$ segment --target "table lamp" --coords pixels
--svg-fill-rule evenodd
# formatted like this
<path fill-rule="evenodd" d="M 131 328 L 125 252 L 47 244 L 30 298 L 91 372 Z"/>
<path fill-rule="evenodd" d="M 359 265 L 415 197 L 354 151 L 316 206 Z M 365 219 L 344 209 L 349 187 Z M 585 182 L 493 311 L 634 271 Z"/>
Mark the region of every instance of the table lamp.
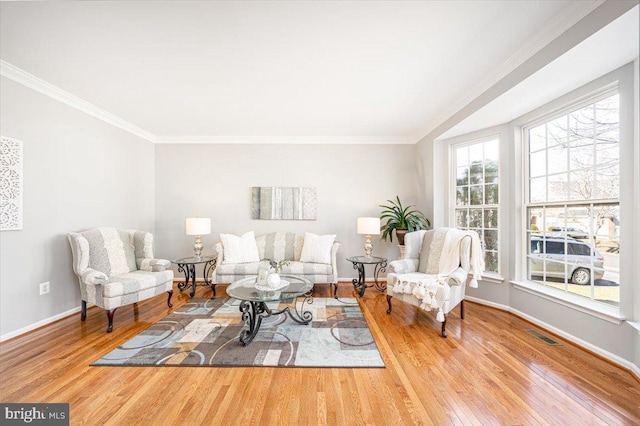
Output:
<path fill-rule="evenodd" d="M 209 235 L 211 232 L 211 218 L 199 218 L 186 218 L 185 229 L 186 227 L 186 235 L 195 235 L 195 240 L 194 249 L 195 257 L 199 259 L 201 255 L 203 248 L 201 241 L 201 235 Z"/>
<path fill-rule="evenodd" d="M 371 235 L 380 235 L 380 218 L 374 217 L 363 217 L 357 219 L 357 233 L 359 234 L 366 235 L 365 243 L 364 248 L 366 258 L 371 258 L 373 246 L 371 242 Z"/>

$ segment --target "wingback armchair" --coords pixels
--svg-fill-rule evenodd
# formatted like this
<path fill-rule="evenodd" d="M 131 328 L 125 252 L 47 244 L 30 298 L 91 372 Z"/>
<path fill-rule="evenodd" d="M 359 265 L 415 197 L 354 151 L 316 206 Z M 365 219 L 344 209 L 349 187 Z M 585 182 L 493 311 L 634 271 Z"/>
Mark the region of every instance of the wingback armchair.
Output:
<path fill-rule="evenodd" d="M 388 266 L 390 272 L 387 277 L 387 289 L 388 315 L 392 310 L 392 298 L 417 306 L 424 311 L 437 311 L 436 319 L 441 323 L 441 336 L 447 338 L 446 325 L 448 313 L 460 304 L 460 317 L 464 320 L 464 299 L 469 273 L 473 276 L 469 283 L 469 287 L 477 287 L 477 281 L 484 268 L 482 249 L 478 234 L 474 231 L 462 231 L 457 229 L 444 227 L 433 230 L 412 232 L 405 235 L 405 254 L 403 259 L 390 262 Z"/>
<path fill-rule="evenodd" d="M 108 322 L 107 333 L 113 331 L 113 314 L 118 307 L 139 302 L 165 292 L 168 293 L 167 305 L 172 308 L 171 299 L 173 292 L 173 271 L 169 269 L 170 261 L 161 259 L 155 259 L 153 255 L 153 234 L 145 232 L 130 230 L 121 230 L 106 227 L 93 229 L 78 233 L 69 233 L 68 238 L 71 246 L 73 259 L 73 269 L 79 280 L 82 303 L 81 321 L 86 320 L 87 303 L 95 304 L 106 311 Z"/>

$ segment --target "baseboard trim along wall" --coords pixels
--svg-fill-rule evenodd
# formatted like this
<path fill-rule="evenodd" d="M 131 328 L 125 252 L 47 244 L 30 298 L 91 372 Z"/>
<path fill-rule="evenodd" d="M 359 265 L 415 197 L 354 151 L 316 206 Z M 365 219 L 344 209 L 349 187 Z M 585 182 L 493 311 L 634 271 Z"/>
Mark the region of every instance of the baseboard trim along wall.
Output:
<path fill-rule="evenodd" d="M 0 343 L 5 341 L 21 335 L 50 324 L 79 312 L 80 312 L 81 308 L 77 307 L 72 309 L 71 309 L 53 316 L 49 317 L 27 326 L 9 333 L 4 334 L 0 336 Z"/>
<path fill-rule="evenodd" d="M 640 368 L 633 363 L 625 359 L 603 349 L 581 339 L 555 327 L 545 322 L 539 320 L 525 313 L 505 305 L 500 304 L 472 297 L 466 296 L 465 300 L 480 304 L 511 313 L 561 337 L 623 368 L 630 371 L 638 379 L 640 379 Z"/>

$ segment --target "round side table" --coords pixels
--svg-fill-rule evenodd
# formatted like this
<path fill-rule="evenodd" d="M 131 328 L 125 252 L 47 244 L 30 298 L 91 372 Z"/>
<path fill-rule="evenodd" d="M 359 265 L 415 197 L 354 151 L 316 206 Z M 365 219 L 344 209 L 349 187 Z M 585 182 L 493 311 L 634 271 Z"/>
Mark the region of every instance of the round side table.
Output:
<path fill-rule="evenodd" d="M 352 280 L 354 287 L 358 292 L 360 297 L 363 297 L 366 289 L 367 288 L 375 286 L 378 290 L 382 292 L 386 291 L 386 283 L 379 283 L 378 278 L 379 274 L 386 271 L 387 259 L 379 257 L 354 256 L 346 259 L 353 264 L 354 269 L 358 270 L 358 278 Z M 365 271 L 365 265 L 375 265 L 374 270 L 374 283 L 367 285 L 365 279 L 366 278 Z"/>
<path fill-rule="evenodd" d="M 214 298 L 216 295 L 215 284 L 210 280 L 209 275 L 215 267 L 217 258 L 216 257 L 203 256 L 199 257 L 189 257 L 173 260 L 172 263 L 177 264 L 179 272 L 183 272 L 185 276 L 185 281 L 178 283 L 178 287 L 181 292 L 188 288 L 191 288 L 190 295 L 193 298 L 195 294 L 196 286 L 198 285 L 211 287 Z M 203 264 L 203 272 L 204 284 L 196 284 L 196 265 Z"/>

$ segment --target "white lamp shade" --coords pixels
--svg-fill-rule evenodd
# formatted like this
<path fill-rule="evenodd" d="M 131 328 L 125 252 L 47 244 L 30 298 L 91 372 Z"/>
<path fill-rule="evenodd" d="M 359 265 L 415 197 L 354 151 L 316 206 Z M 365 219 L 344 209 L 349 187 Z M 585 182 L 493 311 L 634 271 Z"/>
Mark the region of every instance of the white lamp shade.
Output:
<path fill-rule="evenodd" d="M 365 235 L 380 235 L 380 218 L 374 217 L 364 217 L 357 219 L 357 233 Z"/>
<path fill-rule="evenodd" d="M 207 235 L 211 233 L 211 218 L 186 218 L 185 229 L 186 227 L 186 235 Z"/>

